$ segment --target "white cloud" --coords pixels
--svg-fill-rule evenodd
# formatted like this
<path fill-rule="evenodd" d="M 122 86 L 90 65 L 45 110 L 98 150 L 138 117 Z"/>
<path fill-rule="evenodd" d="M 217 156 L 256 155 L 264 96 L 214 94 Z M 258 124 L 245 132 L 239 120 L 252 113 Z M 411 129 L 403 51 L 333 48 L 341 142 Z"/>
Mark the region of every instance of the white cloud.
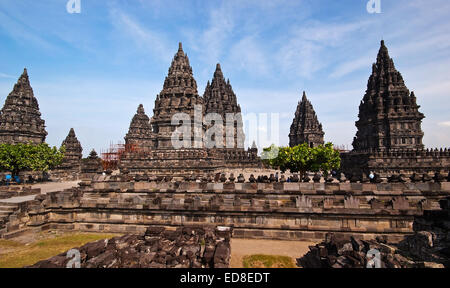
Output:
<path fill-rule="evenodd" d="M 260 43 L 257 42 L 254 37 L 250 36 L 242 39 L 235 44 L 233 46 L 230 50 L 230 54 L 229 58 L 230 66 L 238 70 L 243 70 L 251 75 L 261 76 L 262 75 L 268 76 L 270 71 L 267 60 L 268 57 L 261 48 Z"/>
<path fill-rule="evenodd" d="M 299 76 L 309 78 L 316 72 L 328 66 L 331 59 L 329 51 L 345 45 L 350 37 L 358 31 L 366 29 L 371 24 L 368 21 L 364 22 L 357 21 L 343 24 L 335 23 L 328 23 L 316 22 L 304 27 L 293 27 L 287 34 L 286 40 L 279 50 L 276 58 L 283 73 L 294 73 Z"/>
<path fill-rule="evenodd" d="M 438 123 L 439 126 L 446 127 L 450 127 L 450 121 L 444 121 L 446 122 L 442 122 Z"/>
<path fill-rule="evenodd" d="M 111 22 L 118 32 L 123 33 L 126 38 L 131 39 L 138 48 L 146 53 L 151 53 L 152 55 L 165 61 L 170 61 L 170 59 L 174 53 L 174 45 L 170 46 L 166 44 L 168 42 L 162 34 L 152 30 L 147 27 L 142 25 L 135 19 L 131 16 L 115 8 L 111 8 L 110 11 Z"/>
<path fill-rule="evenodd" d="M 4 73 L 0 73 L 0 78 L 7 78 L 14 79 L 15 77 Z"/>
<path fill-rule="evenodd" d="M 208 25 L 205 29 L 197 30 L 185 30 L 184 33 L 188 40 L 189 47 L 199 54 L 199 59 L 205 63 L 215 63 L 219 61 L 225 47 L 228 43 L 228 39 L 235 28 L 235 15 L 233 12 L 233 7 L 232 2 L 224 1 L 219 6 L 209 11 L 208 18 Z"/>
<path fill-rule="evenodd" d="M 371 65 L 374 61 L 374 56 L 372 55 L 376 55 L 376 51 L 370 51 L 372 52 L 367 55 L 363 56 L 353 60 L 339 64 L 330 75 L 331 78 L 339 78 L 349 74 L 360 69 L 370 67 Z"/>

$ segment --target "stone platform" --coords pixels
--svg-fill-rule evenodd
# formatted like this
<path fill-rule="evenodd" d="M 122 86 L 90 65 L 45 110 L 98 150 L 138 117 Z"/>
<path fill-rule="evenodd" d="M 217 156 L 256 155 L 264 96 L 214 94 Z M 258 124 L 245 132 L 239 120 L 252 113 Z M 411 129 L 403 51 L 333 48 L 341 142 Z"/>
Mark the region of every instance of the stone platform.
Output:
<path fill-rule="evenodd" d="M 391 183 L 373 184 L 351 183 L 207 183 L 185 182 L 126 182 L 119 176 L 101 177 L 91 183 L 83 182 L 80 187 L 38 196 L 35 200 L 23 203 L 18 211 L 10 217 L 5 229 L 0 232 L 4 238 L 12 237 L 16 231 L 38 231 L 48 229 L 85 231 L 89 232 L 144 233 L 146 228 L 150 226 L 179 227 L 189 225 L 209 225 L 233 227 L 233 237 L 248 238 L 293 240 L 322 240 L 328 232 L 346 235 L 353 235 L 362 239 L 371 239 L 380 235 L 388 237 L 391 242 L 396 241 L 413 232 L 414 217 L 422 215 L 426 210 L 440 210 L 439 201 L 450 195 L 450 183 Z"/>

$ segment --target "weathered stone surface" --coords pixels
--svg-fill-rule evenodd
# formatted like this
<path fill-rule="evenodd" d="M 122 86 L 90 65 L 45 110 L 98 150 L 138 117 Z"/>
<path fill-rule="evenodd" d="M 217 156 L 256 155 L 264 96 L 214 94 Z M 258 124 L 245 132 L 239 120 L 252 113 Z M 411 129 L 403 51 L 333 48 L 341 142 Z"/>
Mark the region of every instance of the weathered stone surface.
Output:
<path fill-rule="evenodd" d="M 421 216 L 424 212 L 422 202 L 428 200 L 426 212 L 439 209 L 439 201 L 450 195 L 450 191 L 445 189 L 442 183 L 427 183 L 426 187 L 418 188 L 422 183 L 409 183 L 408 188 L 404 183 L 368 184 L 334 183 L 321 183 L 318 189 L 314 183 L 230 183 L 225 176 L 225 183 L 179 182 L 155 182 L 130 181 L 127 175 L 101 175 L 81 183 L 80 187 L 60 192 L 55 192 L 40 196 L 38 201 L 32 201 L 15 212 L 15 218 L 8 219 L 5 226 L 6 230 L 0 233 L 7 237 L 19 230 L 42 229 L 48 224 L 57 229 L 68 229 L 92 232 L 106 231 L 120 233 L 145 232 L 144 226 L 157 225 L 176 227 L 186 225 L 227 225 L 233 222 L 235 234 L 243 237 L 315 240 L 322 238 L 324 233 L 331 232 L 346 234 L 356 233 L 367 239 L 377 235 L 388 235 L 392 242 L 412 233 L 414 217 Z M 409 209 L 403 209 L 399 202 L 394 205 L 391 201 L 396 197 L 408 197 Z"/>
<path fill-rule="evenodd" d="M 81 164 L 81 169 L 82 177 L 85 178 L 91 179 L 96 175 L 98 175 L 103 172 L 102 160 L 98 157 L 98 155 L 94 149 L 90 152 L 88 158 L 82 159 Z"/>
<path fill-rule="evenodd" d="M 373 65 L 372 72 L 367 85 L 367 89 L 359 108 L 359 119 L 356 123 L 357 133 L 353 143 L 353 151 L 349 153 L 342 153 L 342 169 L 347 173 L 360 175 L 375 172 L 383 177 L 390 176 L 397 173 L 410 177 L 415 173 L 433 175 L 437 172 L 447 174 L 450 166 L 450 152 L 446 149 L 424 150 L 422 139 L 424 134 L 421 128 L 421 123 L 424 116 L 419 110 L 419 106 L 414 92 L 410 92 L 406 86 L 401 73 L 397 71 L 383 40 L 376 60 Z M 416 175 L 414 181 L 419 181 Z M 440 182 L 443 177 L 438 177 Z"/>
<path fill-rule="evenodd" d="M 217 65 L 213 80 L 205 89 L 204 98 L 198 95 L 197 86 L 189 60 L 180 43 L 179 48 L 173 59 L 162 89 L 155 101 L 155 106 L 150 123 L 141 106 L 131 123 L 129 132 L 125 138 L 127 144 L 139 144 L 140 149 L 127 149 L 120 159 L 119 167 L 122 172 L 126 171 L 131 174 L 154 174 L 174 177 L 179 180 L 192 175 L 201 178 L 224 168 L 242 168 L 261 167 L 262 164 L 258 156 L 256 145 L 246 151 L 243 145 L 245 137 L 243 130 L 241 111 L 230 83 L 225 81 L 219 64 Z M 203 119 L 207 113 L 218 113 L 226 121 L 227 113 L 237 117 L 229 131 L 223 131 L 224 145 L 229 139 L 232 147 L 210 147 L 204 145 L 202 136 L 210 126 L 203 124 Z M 191 121 L 191 136 L 184 140 L 184 148 L 172 147 L 172 135 L 179 125 L 172 125 L 172 117 L 179 112 L 189 116 Z"/>
<path fill-rule="evenodd" d="M 7 97 L 4 105 L 0 113 L 0 143 L 7 143 L 12 144 L 23 143 L 27 144 L 30 142 L 34 144 L 40 144 L 44 142 L 47 135 L 45 128 L 45 121 L 41 119 L 41 115 L 37 99 L 34 96 L 33 90 L 30 84 L 29 77 L 26 68 L 15 85 L 12 92 Z"/>
<path fill-rule="evenodd" d="M 379 253 L 380 264 L 382 268 L 448 268 L 450 265 L 450 214 L 449 210 L 450 197 L 441 201 L 443 210 L 431 211 L 425 214 L 425 216 L 416 218 L 414 225 L 415 234 L 407 237 L 398 244 L 387 244 L 386 238 L 378 237 L 374 240 L 365 241 L 352 237 L 348 238 L 344 237 L 338 237 L 331 233 L 326 235 L 325 241 L 310 248 L 310 251 L 303 257 L 297 260 L 301 266 L 309 268 L 361 268 L 366 267 L 371 258 L 369 255 L 373 253 Z"/>
<path fill-rule="evenodd" d="M 305 143 L 306 143 L 311 147 L 315 147 L 324 144 L 324 133 L 322 128 L 322 124 L 318 122 L 317 116 L 311 103 L 306 96 L 306 92 L 303 92 L 303 96 L 297 107 L 297 109 L 295 113 L 295 117 L 290 128 L 289 140 L 290 139 L 289 145 L 292 147 Z"/>
<path fill-rule="evenodd" d="M 89 243 L 77 249 L 81 256 L 81 268 L 229 268 L 231 251 L 230 245 L 231 229 L 223 227 L 211 228 L 185 227 L 179 228 L 175 231 L 167 230 L 163 227 L 149 227 L 144 235 L 129 235 Z M 69 260 L 66 256 L 67 252 L 37 263 L 27 268 L 65 268 Z"/>
<path fill-rule="evenodd" d="M 414 92 L 410 92 L 406 86 L 401 74 L 397 71 L 385 45 L 383 40 L 377 58 L 377 62 L 373 64 L 372 73 L 369 79 L 366 93 L 360 106 L 360 119 L 356 124 L 358 131 L 353 143 L 353 147 L 357 151 L 369 149 L 423 149 L 422 139 L 424 134 L 421 129 L 421 122 L 424 117 L 418 110 L 420 106 L 416 104 L 416 99 Z M 407 130 L 408 132 L 407 137 L 404 132 Z"/>
<path fill-rule="evenodd" d="M 51 179 L 62 179 L 73 180 L 78 178 L 81 171 L 82 148 L 81 144 L 77 138 L 75 132 L 73 128 L 71 128 L 67 137 L 62 143 L 65 147 L 65 154 L 61 165 L 55 169 L 51 171 Z"/>
<path fill-rule="evenodd" d="M 154 148 L 154 137 L 149 117 L 145 113 L 144 108 L 142 104 L 140 104 L 137 110 L 137 112 L 134 116 L 130 124 L 129 130 L 125 138 L 125 145 L 135 145 L 137 149 L 144 150 L 148 150 Z"/>

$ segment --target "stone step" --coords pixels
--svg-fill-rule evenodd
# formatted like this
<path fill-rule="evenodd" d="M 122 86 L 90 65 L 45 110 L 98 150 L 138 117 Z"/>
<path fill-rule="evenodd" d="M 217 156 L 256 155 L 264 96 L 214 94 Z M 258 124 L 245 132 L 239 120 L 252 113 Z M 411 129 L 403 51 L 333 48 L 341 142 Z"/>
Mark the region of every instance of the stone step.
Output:
<path fill-rule="evenodd" d="M 0 201 L 0 207 L 1 207 L 9 206 L 18 207 L 18 203 L 8 202 L 4 202 Z"/>
<path fill-rule="evenodd" d="M 21 236 L 28 233 L 33 230 L 29 228 L 22 228 L 24 229 L 15 230 L 11 232 L 6 232 L 1 235 L 2 238 L 7 239 L 15 238 L 16 237 Z"/>
<path fill-rule="evenodd" d="M 0 205 L 0 212 L 6 211 L 8 212 L 12 212 L 16 210 L 17 209 L 17 205 L 16 207 L 12 206 L 4 206 Z"/>

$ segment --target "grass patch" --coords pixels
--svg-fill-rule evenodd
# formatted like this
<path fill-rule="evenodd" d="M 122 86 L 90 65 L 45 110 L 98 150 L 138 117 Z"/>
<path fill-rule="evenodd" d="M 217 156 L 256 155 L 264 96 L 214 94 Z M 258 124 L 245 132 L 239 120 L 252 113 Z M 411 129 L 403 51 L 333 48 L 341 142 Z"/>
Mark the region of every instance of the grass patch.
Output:
<path fill-rule="evenodd" d="M 14 249 L 14 251 L 3 254 L 0 257 L 0 268 L 20 268 L 26 266 L 32 265 L 38 262 L 52 257 L 76 247 L 80 247 L 87 243 L 99 240 L 112 238 L 118 235 L 116 234 L 103 234 L 81 233 L 74 234 L 66 234 L 50 239 L 41 240 L 37 242 L 27 245 L 8 240 L 0 240 L 0 248 Z"/>
<path fill-rule="evenodd" d="M 9 240 L 0 239 L 0 248 L 4 248 L 6 249 L 11 248 L 15 248 L 19 247 L 24 246 L 24 245 L 18 242 Z"/>
<path fill-rule="evenodd" d="M 246 268 L 297 268 L 292 258 L 287 256 L 262 255 L 250 255 L 243 258 L 243 267 Z"/>

